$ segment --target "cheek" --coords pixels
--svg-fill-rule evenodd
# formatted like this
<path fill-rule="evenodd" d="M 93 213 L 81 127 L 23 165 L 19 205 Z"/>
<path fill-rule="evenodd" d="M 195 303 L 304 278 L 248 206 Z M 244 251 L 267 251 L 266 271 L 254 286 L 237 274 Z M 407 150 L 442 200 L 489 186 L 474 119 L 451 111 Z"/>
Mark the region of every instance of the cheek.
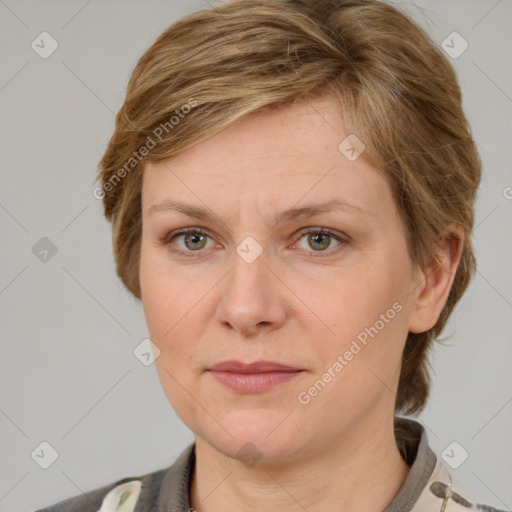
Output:
<path fill-rule="evenodd" d="M 173 381 L 170 375 L 175 376 L 175 369 L 172 363 L 178 360 L 183 360 L 186 354 L 181 353 L 182 347 L 173 341 L 180 326 L 180 307 L 184 303 L 180 300 L 176 285 L 172 286 L 168 277 L 161 270 L 157 261 L 143 249 L 141 253 L 140 270 L 140 283 L 143 309 L 150 339 L 159 348 L 160 354 L 154 362 L 167 394 L 169 386 Z"/>
<path fill-rule="evenodd" d="M 323 329 L 323 335 L 317 337 L 316 347 L 312 347 L 319 360 L 318 374 L 322 380 L 334 383 L 328 385 L 329 391 L 323 396 L 327 399 L 355 407 L 376 400 L 390 383 L 400 361 L 407 333 L 407 306 L 404 299 L 408 284 L 404 274 L 393 269 L 395 261 L 382 258 L 371 265 L 359 268 L 342 269 L 318 282 L 319 286 L 308 292 L 315 311 L 330 329 Z M 328 371 L 337 377 L 331 378 Z"/>
<path fill-rule="evenodd" d="M 393 282 L 381 280 L 377 288 L 374 280 L 362 278 L 345 281 L 346 287 L 330 295 L 323 310 L 326 320 L 336 333 L 317 339 L 316 347 L 311 347 L 318 358 L 319 363 L 314 374 L 300 388 L 301 396 L 297 398 L 301 404 L 310 399 L 302 412 L 336 430 L 342 424 L 353 422 L 365 412 L 375 407 L 383 399 L 394 400 L 393 385 L 398 371 L 407 332 L 404 307 L 399 299 L 400 295 Z"/>
<path fill-rule="evenodd" d="M 152 248 L 145 248 L 143 243 L 140 264 L 140 282 L 143 308 L 150 333 L 157 339 L 162 340 L 166 337 L 172 335 L 173 331 L 179 327 L 180 319 L 185 317 L 187 310 L 190 310 L 193 304 L 188 304 L 193 298 L 188 298 L 193 287 L 190 283 L 182 282 L 165 261 L 162 261 L 162 256 Z"/>
<path fill-rule="evenodd" d="M 168 381 L 170 377 L 161 372 L 165 369 L 181 381 L 192 379 L 191 371 L 195 371 L 197 366 L 198 341 L 201 337 L 208 315 L 205 309 L 207 304 L 206 300 L 201 300 L 207 293 L 211 286 L 203 279 L 192 280 L 176 274 L 158 254 L 154 254 L 149 248 L 146 252 L 143 248 L 141 255 L 140 278 L 142 297 L 142 304 L 150 338 L 160 348 L 160 355 L 155 362 L 161 376 Z"/>
<path fill-rule="evenodd" d="M 191 420 L 194 410 L 189 393 L 194 391 L 193 357 L 197 350 L 194 341 L 193 326 L 197 325 L 193 316 L 198 310 L 192 308 L 194 303 L 193 298 L 183 291 L 183 284 L 171 274 L 162 267 L 162 263 L 142 251 L 141 257 L 140 280 L 142 295 L 142 304 L 150 338 L 160 350 L 160 354 L 154 362 L 163 391 L 172 407 L 187 425 L 192 426 Z"/>
<path fill-rule="evenodd" d="M 357 269 L 353 268 L 343 269 L 326 277 L 324 283 L 320 280 L 315 288 L 303 292 L 312 305 L 312 309 L 331 329 L 329 333 L 331 340 L 344 340 L 355 338 L 378 321 L 378 328 L 382 325 L 381 316 L 383 314 L 387 331 L 389 326 L 396 323 L 398 306 L 392 307 L 396 303 L 401 304 L 403 295 L 401 291 L 402 287 L 396 279 L 377 264 L 373 268 Z"/>

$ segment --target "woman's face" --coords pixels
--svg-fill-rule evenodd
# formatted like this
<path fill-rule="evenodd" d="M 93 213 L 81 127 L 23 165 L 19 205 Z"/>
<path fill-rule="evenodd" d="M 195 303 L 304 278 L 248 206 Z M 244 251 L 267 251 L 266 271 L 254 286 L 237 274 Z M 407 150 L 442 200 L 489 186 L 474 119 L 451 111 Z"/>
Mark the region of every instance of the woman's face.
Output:
<path fill-rule="evenodd" d="M 347 136 L 335 104 L 325 97 L 312 102 L 284 106 L 248 116 L 213 137 L 162 164 L 146 165 L 142 194 L 143 230 L 140 269 L 142 301 L 151 340 L 161 351 L 155 362 L 164 391 L 176 412 L 197 436 L 228 456 L 237 457 L 249 446 L 269 463 L 327 450 L 339 436 L 363 433 L 370 426 L 392 419 L 402 351 L 414 316 L 417 282 L 407 250 L 404 231 L 390 188 L 382 176 L 351 149 L 350 140 L 339 146 Z M 292 371 L 251 373 L 213 371 L 214 366 L 227 361 L 246 363 L 269 361 L 290 367 Z M 177 233 L 187 227 L 201 233 Z"/>

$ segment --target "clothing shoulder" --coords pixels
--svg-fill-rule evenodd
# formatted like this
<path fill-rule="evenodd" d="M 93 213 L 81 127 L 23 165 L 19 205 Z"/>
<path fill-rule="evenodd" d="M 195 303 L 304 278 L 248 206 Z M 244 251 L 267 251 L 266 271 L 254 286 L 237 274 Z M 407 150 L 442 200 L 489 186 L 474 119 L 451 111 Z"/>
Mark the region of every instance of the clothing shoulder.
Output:
<path fill-rule="evenodd" d="M 403 485 L 390 505 L 386 508 L 384 512 L 468 512 L 472 511 L 485 512 L 512 512 L 512 510 L 489 504 L 485 504 L 476 498 L 454 478 L 445 459 L 438 458 L 429 445 L 424 425 L 413 419 L 396 416 L 394 423 L 395 436 L 399 450 L 403 458 L 411 468 Z M 447 457 L 452 458 L 454 454 L 450 452 Z"/>
<path fill-rule="evenodd" d="M 435 468 L 423 493 L 413 509 L 413 512 L 468 512 L 472 511 L 485 512 L 512 512 L 510 509 L 502 508 L 497 508 L 489 504 L 485 504 L 475 499 L 474 495 L 471 493 L 454 478 L 444 463 L 438 458 Z"/>
<path fill-rule="evenodd" d="M 185 448 L 171 466 L 141 476 L 127 477 L 97 489 L 66 499 L 48 507 L 33 512 L 147 512 L 151 510 L 161 509 L 163 501 L 165 509 L 167 504 L 177 504 L 175 510 L 187 509 L 185 496 L 190 474 L 195 458 L 195 442 Z"/>
<path fill-rule="evenodd" d="M 155 489 L 157 489 L 157 494 L 162 479 L 167 470 L 163 469 L 145 475 L 125 478 L 83 494 L 77 495 L 58 502 L 48 507 L 34 511 L 37 512 L 132 512 L 135 508 L 135 504 L 140 504 L 143 500 L 152 499 L 155 495 Z"/>

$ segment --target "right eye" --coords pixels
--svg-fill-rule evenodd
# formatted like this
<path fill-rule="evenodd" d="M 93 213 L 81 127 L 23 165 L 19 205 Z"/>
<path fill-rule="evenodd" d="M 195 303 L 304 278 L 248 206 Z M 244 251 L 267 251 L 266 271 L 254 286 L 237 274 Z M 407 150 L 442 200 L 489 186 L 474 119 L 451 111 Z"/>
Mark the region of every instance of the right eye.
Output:
<path fill-rule="evenodd" d="M 195 256 L 190 253 L 199 252 L 206 247 L 209 236 L 205 231 L 200 228 L 184 228 L 184 229 L 173 231 L 167 234 L 159 240 L 161 245 L 168 246 L 170 250 L 188 257 Z M 176 241 L 179 239 L 182 238 L 183 244 L 180 248 Z M 178 246 L 178 249 L 172 248 L 173 245 Z"/>

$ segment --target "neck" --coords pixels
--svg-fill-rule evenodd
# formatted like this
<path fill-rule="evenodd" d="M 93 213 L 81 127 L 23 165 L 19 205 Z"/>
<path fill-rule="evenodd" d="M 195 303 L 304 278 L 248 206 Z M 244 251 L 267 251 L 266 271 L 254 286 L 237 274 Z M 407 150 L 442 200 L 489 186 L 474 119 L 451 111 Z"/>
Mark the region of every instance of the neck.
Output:
<path fill-rule="evenodd" d="M 202 439 L 196 436 L 196 461 L 191 484 L 191 506 L 198 512 L 265 511 L 269 510 L 296 511 L 301 508 L 310 512 L 336 510 L 345 512 L 376 511 L 384 510 L 398 492 L 410 469 L 400 455 L 396 445 L 392 418 L 368 418 L 363 425 L 359 423 L 342 437 L 311 456 L 295 459 L 279 465 L 257 463 L 249 468 L 240 461 L 224 455 Z"/>

